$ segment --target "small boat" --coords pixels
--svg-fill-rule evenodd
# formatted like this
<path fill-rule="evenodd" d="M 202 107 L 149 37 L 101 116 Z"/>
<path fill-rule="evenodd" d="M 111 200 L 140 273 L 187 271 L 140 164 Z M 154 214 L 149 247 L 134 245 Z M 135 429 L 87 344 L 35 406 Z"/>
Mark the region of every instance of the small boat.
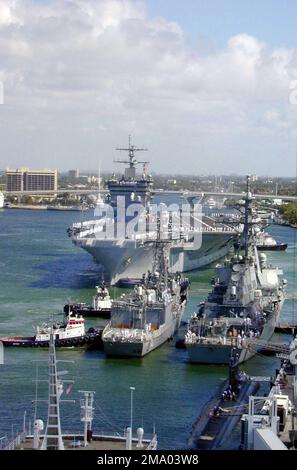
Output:
<path fill-rule="evenodd" d="M 214 198 L 210 197 L 207 201 L 207 205 L 209 209 L 212 209 L 216 207 L 217 205 L 216 200 L 215 202 Z"/>
<path fill-rule="evenodd" d="M 86 332 L 85 329 L 85 322 L 84 318 L 69 312 L 66 318 L 62 323 L 53 323 L 53 328 L 56 347 L 72 347 L 89 345 L 93 347 L 101 347 L 101 342 L 102 330 L 91 328 Z M 49 347 L 50 335 L 52 325 L 49 323 L 45 323 L 40 326 L 37 326 L 35 336 L 22 336 L 6 337 L 0 338 L 0 340 L 4 346 L 9 347 Z"/>
<path fill-rule="evenodd" d="M 121 278 L 117 283 L 117 287 L 124 288 L 134 288 L 135 285 L 137 285 L 141 284 L 141 279 L 137 278 Z"/>
<path fill-rule="evenodd" d="M 260 251 L 285 251 L 287 248 L 287 244 L 278 242 L 269 234 L 267 232 L 261 231 L 256 231 L 256 239 L 257 249 Z"/>
<path fill-rule="evenodd" d="M 96 286 L 96 293 L 93 297 L 91 306 L 85 303 L 67 304 L 64 307 L 64 313 L 67 314 L 70 310 L 77 314 L 82 315 L 85 317 L 97 317 L 110 318 L 110 314 L 112 305 L 112 300 L 110 297 L 108 289 L 106 287 L 104 281 L 100 286 Z"/>
<path fill-rule="evenodd" d="M 288 245 L 285 243 L 277 243 L 274 245 L 257 245 L 258 250 L 261 251 L 284 251 L 286 250 Z"/>

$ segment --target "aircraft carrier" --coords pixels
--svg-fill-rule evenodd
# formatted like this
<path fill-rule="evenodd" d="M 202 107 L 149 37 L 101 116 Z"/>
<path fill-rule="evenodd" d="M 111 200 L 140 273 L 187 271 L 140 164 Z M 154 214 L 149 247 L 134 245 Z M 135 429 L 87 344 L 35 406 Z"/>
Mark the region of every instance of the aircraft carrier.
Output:
<path fill-rule="evenodd" d="M 118 198 L 121 197 L 124 201 L 127 208 L 129 204 L 140 203 L 145 207 L 145 213 L 139 216 L 149 218 L 150 210 L 153 194 L 153 179 L 147 172 L 147 162 L 136 161 L 135 153 L 144 150 L 131 145 L 130 140 L 128 148 L 120 149 L 128 152 L 129 159 L 116 161 L 128 165 L 121 178 L 113 177 L 107 181 L 108 193 L 104 201 L 99 199 L 96 213 L 104 214 L 102 209 L 106 203 L 114 210 L 114 218 L 107 213 L 91 220 L 75 223 L 68 229 L 68 233 L 73 243 L 89 252 L 99 264 L 103 265 L 105 278 L 112 285 L 125 278 L 140 279 L 143 273 L 152 268 L 154 253 L 153 246 L 145 242 L 156 239 L 156 229 L 146 229 L 135 234 L 117 233 L 115 221 L 122 217 L 126 228 L 134 217 L 120 214 L 117 208 Z M 193 224 L 181 224 L 179 210 L 175 214 L 167 215 L 167 221 L 171 217 L 170 223 L 171 227 L 168 231 L 168 238 L 172 241 L 169 253 L 169 272 L 185 272 L 201 268 L 212 263 L 225 256 L 231 247 L 238 232 L 234 228 L 223 223 L 219 223 L 210 217 L 202 216 Z M 136 170 L 138 164 L 144 164 L 141 177 L 137 175 Z M 163 212 L 164 220 L 166 219 L 166 211 Z M 105 229 L 105 236 L 101 235 Z M 106 224 L 110 227 L 106 230 Z"/>

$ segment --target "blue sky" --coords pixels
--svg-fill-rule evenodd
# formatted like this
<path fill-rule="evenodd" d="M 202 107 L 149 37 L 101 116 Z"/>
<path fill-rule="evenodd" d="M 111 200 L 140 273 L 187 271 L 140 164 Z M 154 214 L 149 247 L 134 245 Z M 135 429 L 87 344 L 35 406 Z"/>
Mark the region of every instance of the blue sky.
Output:
<path fill-rule="evenodd" d="M 191 45 L 195 46 L 202 35 L 208 41 L 217 48 L 224 47 L 230 37 L 244 32 L 254 36 L 274 47 L 297 47 L 297 0 L 291 0 L 168 0 L 146 0 L 149 16 L 161 16 L 169 20 L 175 21 L 182 26 Z"/>

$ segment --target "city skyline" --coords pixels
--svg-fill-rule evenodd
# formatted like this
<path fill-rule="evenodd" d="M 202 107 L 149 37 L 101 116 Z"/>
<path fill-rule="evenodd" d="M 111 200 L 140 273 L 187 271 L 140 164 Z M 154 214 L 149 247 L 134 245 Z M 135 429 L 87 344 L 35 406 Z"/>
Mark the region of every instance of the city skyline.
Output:
<path fill-rule="evenodd" d="M 62 172 L 75 167 L 93 170 L 100 160 L 103 172 L 120 171 L 113 161 L 117 155 L 115 148 L 126 144 L 131 133 L 135 145 L 148 147 L 151 172 L 165 174 L 240 174 L 255 173 L 260 175 L 289 176 L 296 173 L 297 110 L 294 98 L 297 74 L 297 42 L 293 33 L 297 7 L 293 0 L 287 0 L 282 8 L 273 0 L 246 4 L 232 0 L 207 2 L 190 0 L 186 2 L 168 1 L 73 0 L 69 1 L 39 0 L 18 1 L 2 0 L 0 8 L 0 51 L 2 58 L 0 77 L 4 91 L 4 102 L 0 107 L 1 167 L 59 168 Z"/>

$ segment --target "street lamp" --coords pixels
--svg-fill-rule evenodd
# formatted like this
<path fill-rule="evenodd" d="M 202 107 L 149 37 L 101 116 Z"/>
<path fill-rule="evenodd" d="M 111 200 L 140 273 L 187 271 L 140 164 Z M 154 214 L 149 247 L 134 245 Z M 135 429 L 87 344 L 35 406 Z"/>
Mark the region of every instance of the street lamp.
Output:
<path fill-rule="evenodd" d="M 131 450 L 132 448 L 132 444 L 133 428 L 133 392 L 135 391 L 135 387 L 130 387 L 131 395 L 131 399 L 130 416 L 130 420 L 131 436 Z"/>

